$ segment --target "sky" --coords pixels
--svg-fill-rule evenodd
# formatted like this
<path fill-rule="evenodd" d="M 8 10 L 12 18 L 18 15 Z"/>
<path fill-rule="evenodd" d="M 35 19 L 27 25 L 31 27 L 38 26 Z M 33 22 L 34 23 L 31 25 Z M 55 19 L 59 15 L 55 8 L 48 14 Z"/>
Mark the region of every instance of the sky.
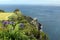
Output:
<path fill-rule="evenodd" d="M 29 5 L 60 5 L 60 0 L 0 0 L 0 4 L 18 4 Z"/>

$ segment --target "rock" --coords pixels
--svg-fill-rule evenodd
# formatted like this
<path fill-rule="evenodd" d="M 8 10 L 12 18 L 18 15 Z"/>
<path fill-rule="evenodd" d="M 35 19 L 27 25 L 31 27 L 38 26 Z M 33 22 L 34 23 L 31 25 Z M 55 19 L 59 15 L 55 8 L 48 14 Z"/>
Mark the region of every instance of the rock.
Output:
<path fill-rule="evenodd" d="M 5 20 L 5 21 L 4 20 L 2 25 L 6 25 L 7 24 L 8 25 L 6 29 L 8 29 L 8 31 L 6 31 L 4 30 L 1 32 L 6 33 L 3 35 L 5 38 L 6 36 L 11 38 L 13 40 L 14 39 L 15 40 L 16 39 L 16 40 L 45 40 L 45 39 L 48 40 L 48 39 L 45 38 L 48 38 L 46 35 L 43 31 L 41 32 L 42 29 L 42 25 L 38 22 L 37 18 L 35 18 L 34 19 L 32 17 L 26 16 L 25 15 L 21 15 L 23 13 L 19 12 L 19 9 L 17 9 L 14 11 L 14 14 L 13 14 L 9 17 L 9 19 L 8 19 L 9 21 L 7 21 Z M 11 40 L 8 38 L 8 40 Z M 20 15 L 19 13 L 21 13 Z M 9 36 L 7 36 L 7 35 L 9 35 Z M 10 29 L 10 28 L 12 28 Z M 6 34 L 8 34 L 6 35 Z M 8 24 L 9 24 L 9 25 Z M 22 30 L 21 29 L 22 29 Z M 3 31 L 4 31 L 4 32 Z M 1 33 L 2 34 L 2 33 Z M 3 37 L 2 37 L 3 38 Z"/>

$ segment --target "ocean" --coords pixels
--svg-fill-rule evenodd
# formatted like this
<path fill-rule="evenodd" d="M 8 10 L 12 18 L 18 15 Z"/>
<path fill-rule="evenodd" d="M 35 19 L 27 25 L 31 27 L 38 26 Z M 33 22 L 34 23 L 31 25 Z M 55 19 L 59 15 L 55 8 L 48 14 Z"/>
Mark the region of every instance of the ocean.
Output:
<path fill-rule="evenodd" d="M 23 14 L 31 17 L 34 18 L 36 17 L 38 20 L 43 26 L 43 30 L 48 36 L 50 40 L 60 40 L 60 6 L 46 6 L 34 5 L 0 5 L 0 9 L 5 10 L 7 12 L 12 12 L 16 9 L 20 9 L 20 10 Z"/>

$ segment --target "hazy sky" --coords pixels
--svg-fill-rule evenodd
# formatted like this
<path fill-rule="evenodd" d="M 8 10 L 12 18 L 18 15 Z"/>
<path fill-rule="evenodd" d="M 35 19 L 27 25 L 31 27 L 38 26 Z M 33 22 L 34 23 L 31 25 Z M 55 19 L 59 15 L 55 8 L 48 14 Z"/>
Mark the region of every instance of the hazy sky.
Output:
<path fill-rule="evenodd" d="M 28 4 L 33 5 L 60 5 L 60 0 L 0 0 L 0 4 L 25 4 L 23 5 L 27 4 L 30 5 Z"/>

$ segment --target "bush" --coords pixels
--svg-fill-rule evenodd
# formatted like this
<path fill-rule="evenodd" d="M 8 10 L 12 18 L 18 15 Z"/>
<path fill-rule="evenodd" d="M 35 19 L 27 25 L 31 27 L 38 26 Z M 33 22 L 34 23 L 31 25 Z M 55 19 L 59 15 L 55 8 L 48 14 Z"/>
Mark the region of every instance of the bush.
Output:
<path fill-rule="evenodd" d="M 0 12 L 6 12 L 4 10 L 0 10 Z"/>
<path fill-rule="evenodd" d="M 47 35 L 42 32 L 38 31 L 34 25 L 30 23 L 33 19 L 31 17 L 27 17 L 23 15 L 21 17 L 16 15 L 17 14 L 13 14 L 13 15 L 9 17 L 9 24 L 7 24 L 7 26 L 3 28 L 2 26 L 3 26 L 2 22 L 0 20 L 0 27 L 1 25 L 0 32 L 0 40 L 45 40 L 45 39 L 48 40 L 47 38 L 49 37 L 45 36 Z M 4 24 L 6 24 L 5 21 Z M 17 11 L 19 11 L 18 9 Z M 40 38 L 41 35 L 41 39 Z M 16 10 L 15 9 L 15 11 L 16 11 Z"/>

